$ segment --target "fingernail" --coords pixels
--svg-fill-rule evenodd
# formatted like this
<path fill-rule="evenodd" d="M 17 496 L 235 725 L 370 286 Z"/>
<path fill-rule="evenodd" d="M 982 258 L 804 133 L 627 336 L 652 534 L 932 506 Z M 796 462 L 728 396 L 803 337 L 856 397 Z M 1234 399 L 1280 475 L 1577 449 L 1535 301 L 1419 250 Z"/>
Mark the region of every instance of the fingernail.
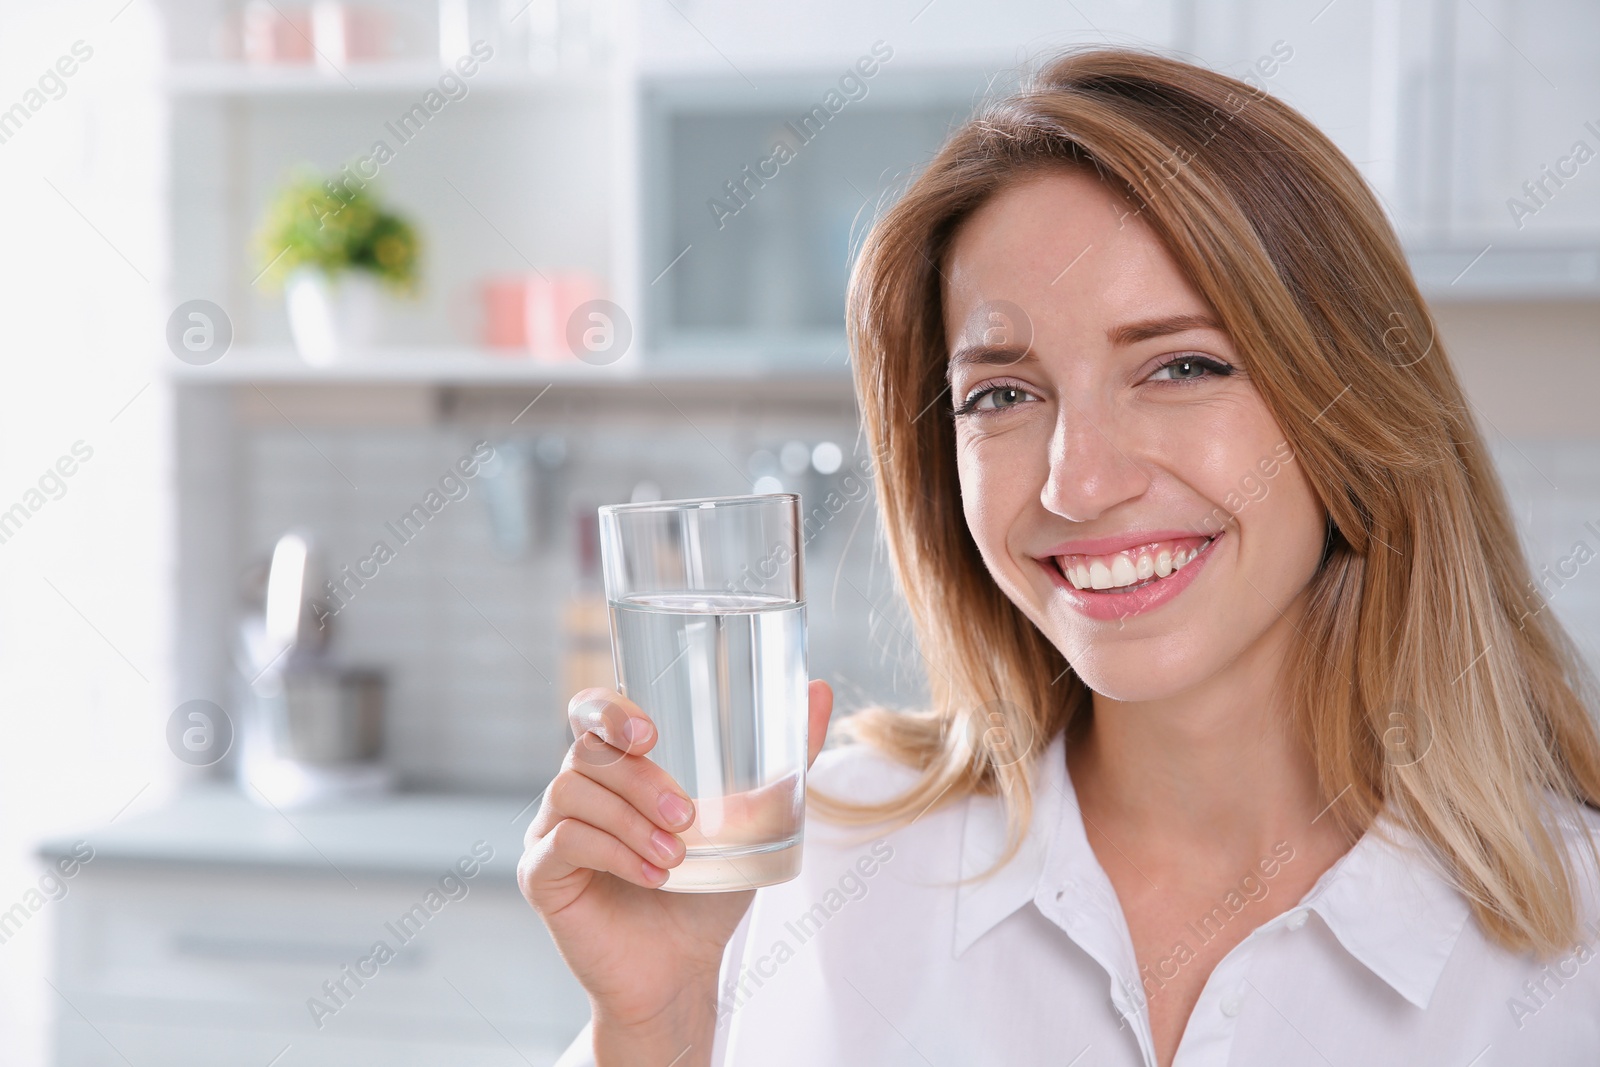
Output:
<path fill-rule="evenodd" d="M 660 829 L 656 829 L 651 832 L 650 838 L 658 853 L 665 859 L 670 861 L 675 853 L 675 838 Z"/>
<path fill-rule="evenodd" d="M 604 731 L 603 705 L 593 702 L 587 702 L 578 708 L 578 719 L 585 730 L 591 730 Z"/>
<path fill-rule="evenodd" d="M 624 731 L 627 741 L 631 744 L 641 743 L 648 736 L 651 726 L 650 721 L 636 717 L 630 717 L 625 724 Z"/>
<path fill-rule="evenodd" d="M 686 822 L 692 813 L 692 808 L 685 799 L 671 792 L 664 792 L 658 802 L 659 811 L 670 825 L 679 825 Z"/>
<path fill-rule="evenodd" d="M 647 861 L 642 861 L 641 866 L 646 880 L 653 882 L 657 882 L 664 881 L 667 876 L 667 871 Z"/>

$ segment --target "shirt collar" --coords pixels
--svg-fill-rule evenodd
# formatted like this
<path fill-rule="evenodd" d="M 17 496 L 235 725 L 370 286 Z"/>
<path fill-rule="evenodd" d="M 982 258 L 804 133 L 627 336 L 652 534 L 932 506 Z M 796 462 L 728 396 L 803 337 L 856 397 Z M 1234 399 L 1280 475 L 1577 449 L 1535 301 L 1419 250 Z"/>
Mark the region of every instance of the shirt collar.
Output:
<path fill-rule="evenodd" d="M 993 866 L 1005 839 L 1006 827 L 1004 803 L 998 795 L 972 795 L 967 806 L 960 857 L 960 876 L 963 881 L 957 888 L 953 956 L 959 958 L 975 941 L 1034 897 L 1057 831 L 1067 774 L 1063 735 L 1059 730 L 1035 765 L 1032 784 L 1033 814 L 1020 849 L 1006 865 L 985 878 L 968 882 Z"/>
<path fill-rule="evenodd" d="M 1385 810 L 1371 829 L 1319 879 L 1300 904 L 1321 916 L 1345 950 L 1417 1007 L 1426 1009 L 1470 912 L 1470 904 L 1448 878 L 1431 845 L 1399 825 Z"/>
<path fill-rule="evenodd" d="M 1370 830 L 1321 876 L 1299 905 L 1319 915 L 1347 952 L 1416 1007 L 1426 1008 L 1471 909 L 1466 899 L 1450 882 L 1430 848 L 1383 812 L 1378 820 L 1391 839 Z M 1065 886 L 1081 907 L 1108 914 L 1119 940 L 1127 937 L 1123 917 L 1108 879 L 1088 843 L 1066 765 L 1063 733 L 1058 731 L 1033 768 L 1034 813 L 1019 852 L 991 876 L 957 886 L 952 956 L 959 958 L 976 940 L 1027 903 Z M 999 795 L 969 797 L 960 856 L 960 878 L 971 879 L 993 866 L 1005 837 L 1005 808 Z M 1295 908 L 1262 925 L 1263 934 L 1288 921 Z"/>

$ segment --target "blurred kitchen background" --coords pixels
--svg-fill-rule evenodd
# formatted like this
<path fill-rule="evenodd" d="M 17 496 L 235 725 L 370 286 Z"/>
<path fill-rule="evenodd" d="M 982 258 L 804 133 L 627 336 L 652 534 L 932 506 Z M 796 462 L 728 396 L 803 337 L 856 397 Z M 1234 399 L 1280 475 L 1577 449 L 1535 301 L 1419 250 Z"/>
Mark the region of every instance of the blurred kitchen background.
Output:
<path fill-rule="evenodd" d="M 752 492 L 799 491 L 805 513 L 811 673 L 834 684 L 839 716 L 872 701 L 916 706 L 924 674 L 880 546 L 842 326 L 843 287 L 859 237 L 959 118 L 1059 46 L 1103 41 L 1165 49 L 1253 81 L 1304 111 L 1358 163 L 1397 223 L 1503 472 L 1550 605 L 1599 666 L 1600 463 L 1600 63 L 1600 8 L 1577 0 L 1015 0 L 784 4 L 725 0 L 112 0 L 48 4 L 0 2 L 0 346 L 8 375 L 0 406 L 0 1063 L 11 1064 L 550 1064 L 587 1017 L 586 1003 L 512 879 L 522 832 L 570 740 L 564 706 L 576 687 L 612 681 L 592 522 L 598 503 Z M 306 204 L 332 221 L 315 235 L 293 219 Z"/>

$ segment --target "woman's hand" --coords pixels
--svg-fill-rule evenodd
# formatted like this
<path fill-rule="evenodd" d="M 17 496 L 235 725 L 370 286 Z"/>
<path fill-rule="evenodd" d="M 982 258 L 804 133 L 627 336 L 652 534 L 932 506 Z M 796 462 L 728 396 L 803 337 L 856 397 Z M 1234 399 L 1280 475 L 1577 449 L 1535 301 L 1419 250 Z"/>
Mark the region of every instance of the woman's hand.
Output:
<path fill-rule="evenodd" d="M 724 949 L 754 896 L 754 890 L 706 893 L 661 892 L 666 870 L 682 862 L 685 849 L 680 834 L 694 822 L 694 804 L 664 770 L 645 757 L 659 737 L 645 711 L 615 691 L 598 688 L 579 691 L 569 705 L 569 718 L 576 738 L 528 830 L 518 875 L 523 894 L 544 919 L 563 958 L 591 998 L 598 1043 L 601 1024 L 618 1033 L 631 1030 L 681 1037 L 690 1019 L 696 1029 L 714 1019 L 716 982 Z M 809 768 L 824 742 L 833 702 L 831 687 L 815 679 L 809 685 Z M 709 1042 L 710 1030 L 697 1036 Z"/>

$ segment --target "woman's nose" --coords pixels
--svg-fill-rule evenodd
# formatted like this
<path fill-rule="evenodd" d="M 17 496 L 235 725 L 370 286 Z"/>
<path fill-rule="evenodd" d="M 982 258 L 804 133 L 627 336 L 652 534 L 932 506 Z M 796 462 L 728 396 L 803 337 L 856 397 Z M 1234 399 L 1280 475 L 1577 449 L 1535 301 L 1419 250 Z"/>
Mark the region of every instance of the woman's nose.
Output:
<path fill-rule="evenodd" d="M 1129 455 L 1134 443 L 1120 429 L 1116 420 L 1103 411 L 1097 411 L 1063 396 L 1058 412 L 1057 424 L 1050 440 L 1048 471 L 1040 501 L 1047 510 L 1075 522 L 1090 522 L 1107 509 L 1143 494 L 1150 481 L 1143 468 Z"/>

